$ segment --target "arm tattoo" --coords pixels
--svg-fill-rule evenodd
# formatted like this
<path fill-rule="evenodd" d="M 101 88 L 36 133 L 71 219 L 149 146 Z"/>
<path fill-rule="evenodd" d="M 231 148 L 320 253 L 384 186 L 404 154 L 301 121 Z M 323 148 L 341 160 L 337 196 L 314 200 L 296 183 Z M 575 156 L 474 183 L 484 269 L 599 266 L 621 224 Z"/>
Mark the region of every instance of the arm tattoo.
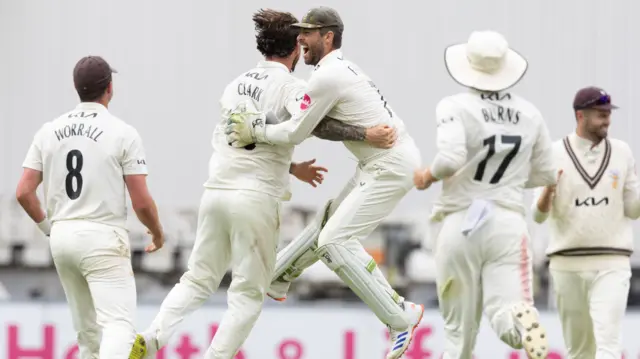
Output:
<path fill-rule="evenodd" d="M 359 126 L 348 124 L 326 116 L 316 127 L 313 131 L 312 134 L 321 139 L 332 141 L 364 141 L 366 136 L 366 128 Z"/>

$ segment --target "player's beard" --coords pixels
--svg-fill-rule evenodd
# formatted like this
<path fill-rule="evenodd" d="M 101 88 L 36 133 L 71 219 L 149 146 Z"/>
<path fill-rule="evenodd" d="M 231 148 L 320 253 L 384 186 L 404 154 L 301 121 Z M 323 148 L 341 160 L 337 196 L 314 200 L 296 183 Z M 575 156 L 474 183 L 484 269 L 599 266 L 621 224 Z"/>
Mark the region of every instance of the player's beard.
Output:
<path fill-rule="evenodd" d="M 604 139 L 608 136 L 608 126 L 606 125 L 602 125 L 596 126 L 598 125 L 591 124 L 591 125 L 587 127 L 587 132 L 591 138 L 595 143 L 598 143 Z"/>
<path fill-rule="evenodd" d="M 608 134 L 608 127 L 606 126 L 601 126 L 596 132 L 596 136 L 597 136 L 599 141 L 603 140 L 603 139 L 607 138 Z"/>
<path fill-rule="evenodd" d="M 324 56 L 325 51 L 324 46 L 321 42 L 317 42 L 319 43 L 314 44 L 314 46 L 308 46 L 308 50 L 309 60 L 307 62 L 305 58 L 305 63 L 308 65 L 316 66 L 319 62 Z"/>

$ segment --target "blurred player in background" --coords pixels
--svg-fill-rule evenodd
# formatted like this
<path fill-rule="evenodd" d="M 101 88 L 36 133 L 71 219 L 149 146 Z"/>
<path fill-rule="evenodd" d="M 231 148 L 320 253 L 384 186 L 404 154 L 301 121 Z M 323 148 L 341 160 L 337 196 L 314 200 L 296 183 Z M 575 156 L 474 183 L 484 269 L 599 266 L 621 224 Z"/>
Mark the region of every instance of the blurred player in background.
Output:
<path fill-rule="evenodd" d="M 230 127 L 228 140 L 238 147 L 255 142 L 270 145 L 291 146 L 301 143 L 316 130 L 325 116 L 347 123 L 362 126 L 387 126 L 395 129 L 397 138 L 389 143 L 394 145 L 388 149 L 375 148 L 371 144 L 346 140 L 344 144 L 359 160 L 355 175 L 335 200 L 327 204 L 312 223 L 278 255 L 275 277 L 276 281 L 269 295 L 284 300 L 291 280 L 319 258 L 343 280 L 373 311 L 390 330 L 391 346 L 387 358 L 398 358 L 405 352 L 422 317 L 425 308 L 406 301 L 396 293 L 360 242 L 368 237 L 384 218 L 388 216 L 413 186 L 412 176 L 420 161 L 420 153 L 401 120 L 393 111 L 369 77 L 356 65 L 345 59 L 340 49 L 342 44 L 343 23 L 336 10 L 320 6 L 309 11 L 300 23 L 293 25 L 301 29 L 298 39 L 303 49 L 305 63 L 315 67 L 302 101 L 301 111 L 289 121 L 278 124 L 268 124 L 269 116 L 247 117 L 244 122 L 234 118 Z"/>
<path fill-rule="evenodd" d="M 493 329 L 503 342 L 514 348 L 524 348 L 530 358 L 546 358 L 548 350 L 546 334 L 539 321 L 537 310 L 533 307 L 532 284 L 532 269 L 528 230 L 526 225 L 523 193 L 525 188 L 555 184 L 555 174 L 550 149 L 551 142 L 546 124 L 537 108 L 527 101 L 507 91 L 525 75 L 528 65 L 523 57 L 509 47 L 503 36 L 493 31 L 473 32 L 467 43 L 450 46 L 445 51 L 446 68 L 453 79 L 471 90 L 441 99 L 436 108 L 438 151 L 430 167 L 416 173 L 415 182 L 417 189 L 426 189 L 435 181 L 443 180 L 443 190 L 435 205 L 431 220 L 437 272 L 436 276 L 440 309 L 445 322 L 446 345 L 443 359 L 471 359 L 483 309 Z"/>
<path fill-rule="evenodd" d="M 23 165 L 24 171 L 17 188 L 17 199 L 27 213 L 50 238 L 51 253 L 70 307 L 74 328 L 77 333 L 80 359 L 122 359 L 129 355 L 136 336 L 133 323 L 136 309 L 136 290 L 130 258 L 130 246 L 126 226 L 126 184 L 135 213 L 153 236 L 153 241 L 145 250 L 152 252 L 162 247 L 164 241 L 156 207 L 146 185 L 147 168 L 144 148 L 140 137 L 134 128 L 110 114 L 107 108 L 113 96 L 112 69 L 101 57 L 89 56 L 78 61 L 73 73 L 75 86 L 81 102 L 75 109 L 42 126 L 35 136 Z M 42 210 L 35 190 L 43 182 L 46 213 Z"/>
<path fill-rule="evenodd" d="M 289 13 L 270 10 L 262 10 L 253 15 L 256 31 L 257 48 L 265 58 L 254 68 L 242 73 L 227 86 L 221 98 L 222 120 L 214 131 L 213 140 L 214 151 L 209 166 L 209 178 L 206 183 L 200 206 L 196 240 L 187 271 L 163 302 L 159 313 L 151 325 L 143 334 L 144 341 L 136 342 L 137 348 L 147 348 L 148 357 L 154 358 L 158 349 L 166 345 L 183 319 L 202 305 L 217 289 L 230 265 L 233 277 L 228 292 L 228 309 L 205 355 L 207 359 L 232 359 L 249 334 L 261 312 L 265 293 L 271 281 L 279 238 L 281 200 L 289 200 L 289 173 L 314 186 L 322 182 L 325 168 L 313 166 L 314 160 L 296 164 L 291 162 L 294 145 L 271 145 L 259 144 L 245 148 L 235 148 L 228 144 L 224 133 L 229 116 L 238 116 L 233 110 L 244 106 L 247 111 L 274 111 L 280 120 L 288 120 L 300 107 L 305 84 L 291 75 L 300 57 L 300 49 L 296 42 L 297 30 L 290 26 L 299 21 Z M 336 140 L 364 141 L 370 135 L 378 133 L 383 143 L 391 131 L 385 128 L 369 129 L 326 119 L 315 135 Z"/>
<path fill-rule="evenodd" d="M 558 184 L 548 186 L 538 192 L 533 207 L 535 222 L 542 223 L 549 217 L 551 237 L 547 252 L 550 257 L 550 270 L 556 295 L 568 357 L 572 359 L 616 359 L 622 356 L 622 339 L 621 326 L 626 307 L 630 284 L 631 270 L 629 257 L 633 249 L 633 237 L 631 220 L 640 217 L 639 181 L 635 171 L 635 161 L 629 145 L 620 140 L 607 138 L 611 111 L 617 107 L 612 104 L 610 95 L 598 87 L 589 87 L 578 90 L 573 103 L 577 125 L 575 132 L 554 143 L 552 148 L 558 171 Z"/>

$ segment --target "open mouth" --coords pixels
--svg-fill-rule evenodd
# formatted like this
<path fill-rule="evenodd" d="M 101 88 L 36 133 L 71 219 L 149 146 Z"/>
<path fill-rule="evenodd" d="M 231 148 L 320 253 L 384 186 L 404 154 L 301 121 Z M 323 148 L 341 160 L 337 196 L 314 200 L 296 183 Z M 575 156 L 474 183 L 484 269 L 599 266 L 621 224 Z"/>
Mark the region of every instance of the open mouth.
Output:
<path fill-rule="evenodd" d="M 302 48 L 303 54 L 305 55 L 309 52 L 309 48 L 308 47 L 303 45 Z"/>

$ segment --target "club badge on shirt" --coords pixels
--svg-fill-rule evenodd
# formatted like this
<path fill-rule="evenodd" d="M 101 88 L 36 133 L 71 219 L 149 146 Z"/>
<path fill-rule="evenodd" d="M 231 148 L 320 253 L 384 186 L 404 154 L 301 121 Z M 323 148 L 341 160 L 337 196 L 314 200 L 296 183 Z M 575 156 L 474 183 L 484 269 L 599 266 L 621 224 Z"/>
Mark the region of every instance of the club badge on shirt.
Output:
<path fill-rule="evenodd" d="M 311 99 L 309 95 L 307 94 L 306 93 L 303 97 L 303 98 L 300 105 L 300 109 L 304 111 L 304 110 L 308 109 L 311 104 Z"/>
<path fill-rule="evenodd" d="M 617 189 L 618 183 L 620 176 L 619 171 L 615 170 L 611 170 L 610 169 L 609 174 L 612 180 L 612 187 L 613 189 Z"/>

